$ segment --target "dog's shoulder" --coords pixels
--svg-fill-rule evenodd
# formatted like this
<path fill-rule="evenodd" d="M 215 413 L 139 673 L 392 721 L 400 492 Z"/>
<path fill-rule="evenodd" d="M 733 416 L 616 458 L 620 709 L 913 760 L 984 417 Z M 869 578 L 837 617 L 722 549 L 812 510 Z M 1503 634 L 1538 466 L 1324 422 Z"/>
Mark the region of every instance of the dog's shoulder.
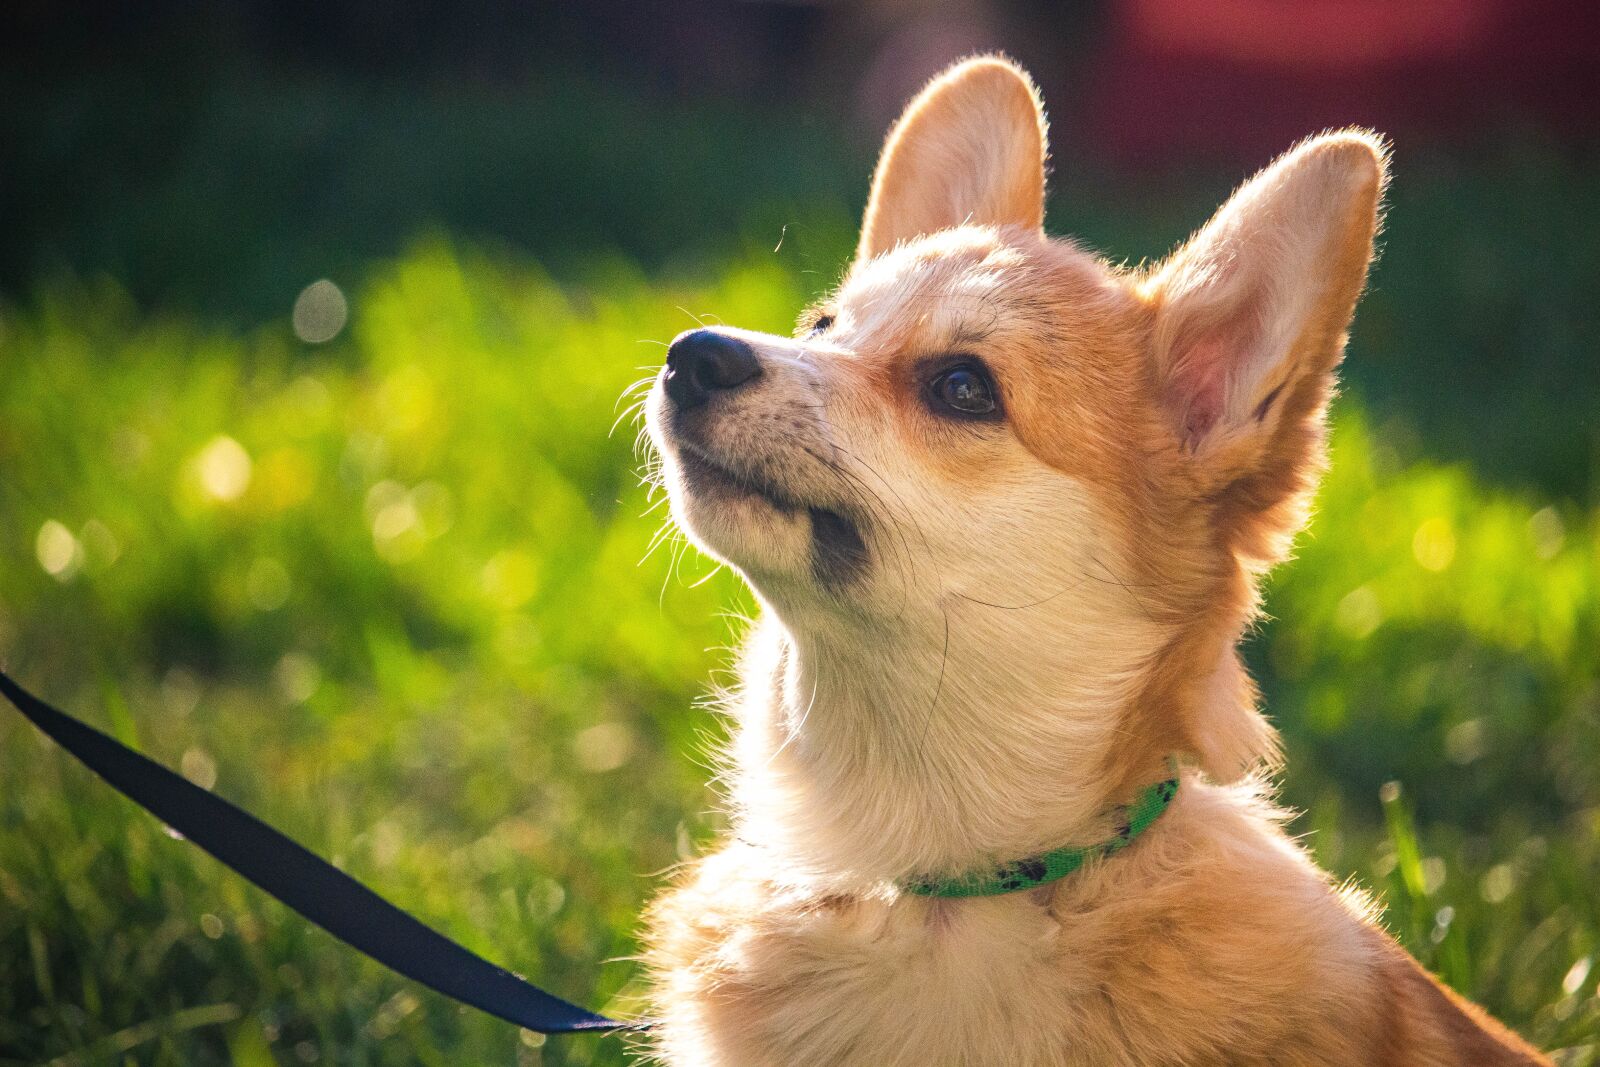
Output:
<path fill-rule="evenodd" d="M 1382 958 L 1381 975 L 1388 1012 L 1377 1067 L 1452 1067 L 1461 1063 L 1483 1067 L 1549 1067 L 1551 1061 L 1487 1013 L 1445 985 L 1384 934 L 1374 930 Z"/>
<path fill-rule="evenodd" d="M 1082 988 L 1103 990 L 1103 1006 L 1085 995 L 1086 1017 L 1136 1050 L 1131 1060 L 1138 1063 L 1371 1064 L 1372 1052 L 1365 1024 L 1381 1007 L 1370 978 L 1375 955 L 1366 935 L 1370 909 L 1359 895 L 1336 888 L 1282 827 L 1286 817 L 1258 782 L 1219 787 L 1190 777 L 1160 824 L 1125 853 L 1060 885 L 1050 908 L 1062 923 L 1061 970 Z"/>
<path fill-rule="evenodd" d="M 1138 1021 L 1129 1031 L 1162 1033 L 1164 1019 L 1194 1019 L 1190 1033 L 1215 1051 L 1194 1050 L 1189 1059 L 1208 1063 L 1230 1048 L 1229 1062 L 1356 1064 L 1384 1067 L 1535 1067 L 1550 1063 L 1515 1034 L 1432 976 L 1398 945 L 1379 925 L 1380 908 L 1353 886 L 1336 886 L 1282 827 L 1283 815 L 1258 788 L 1186 784 L 1163 835 L 1119 873 L 1110 864 L 1099 874 L 1123 877 L 1126 903 L 1118 906 L 1115 889 L 1086 879 L 1063 889 L 1063 905 L 1077 892 L 1103 902 L 1098 909 L 1122 935 L 1102 930 L 1098 940 L 1128 946 L 1107 959 L 1106 986 L 1117 991 L 1119 1018 Z M 1228 1035 L 1241 1020 L 1249 1020 L 1248 1033 Z M 1067 930 L 1082 925 L 1062 915 Z"/>

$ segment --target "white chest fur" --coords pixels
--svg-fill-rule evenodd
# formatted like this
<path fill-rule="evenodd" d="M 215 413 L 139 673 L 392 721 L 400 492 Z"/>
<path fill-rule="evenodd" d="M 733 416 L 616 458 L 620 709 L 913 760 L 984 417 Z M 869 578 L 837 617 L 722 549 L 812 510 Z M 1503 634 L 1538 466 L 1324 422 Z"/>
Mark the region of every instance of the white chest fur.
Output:
<path fill-rule="evenodd" d="M 1033 1041 L 1061 1027 L 1062 996 L 1070 985 L 1061 960 L 1061 926 L 1048 907 L 1049 891 L 967 900 L 930 900 L 884 891 L 883 895 L 831 899 L 775 889 L 761 875 L 759 854 L 739 847 L 706 860 L 696 881 L 660 905 L 679 921 L 672 948 L 691 953 L 697 961 L 672 976 L 683 1012 L 672 1019 L 663 1045 L 674 1064 L 919 1064 L 983 1062 L 981 1051 L 1013 1045 L 1017 1063 L 1062 1063 L 1057 1056 L 1015 1047 L 1021 1033 Z M 1027 1019 L 1047 1003 L 1052 1019 Z"/>

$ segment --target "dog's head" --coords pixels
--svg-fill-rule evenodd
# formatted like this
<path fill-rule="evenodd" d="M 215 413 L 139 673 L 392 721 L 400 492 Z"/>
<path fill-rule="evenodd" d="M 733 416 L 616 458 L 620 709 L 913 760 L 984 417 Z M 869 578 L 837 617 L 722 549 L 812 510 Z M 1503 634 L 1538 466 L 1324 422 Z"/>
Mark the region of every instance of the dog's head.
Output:
<path fill-rule="evenodd" d="M 1322 463 L 1324 410 L 1372 249 L 1385 166 L 1382 144 L 1366 132 L 1331 133 L 1302 143 L 1251 180 L 1187 243 L 1160 265 L 1127 270 L 1043 233 L 1047 125 L 1029 78 L 1005 60 L 983 57 L 956 65 L 922 92 L 890 134 L 875 175 L 856 258 L 836 292 L 803 314 L 791 338 L 718 327 L 691 331 L 674 340 L 647 407 L 676 521 L 702 548 L 739 569 L 790 630 L 870 632 L 891 645 L 897 634 L 951 635 L 953 610 L 962 612 L 958 640 L 1006 685 L 1071 688 L 1121 703 L 1152 697 L 1165 707 L 1160 723 L 1119 726 L 1153 750 L 1187 749 L 1229 774 L 1259 755 L 1269 734 L 1250 708 L 1228 721 L 1196 721 L 1214 703 L 1250 704 L 1232 647 L 1253 606 L 1253 576 L 1287 549 Z"/>

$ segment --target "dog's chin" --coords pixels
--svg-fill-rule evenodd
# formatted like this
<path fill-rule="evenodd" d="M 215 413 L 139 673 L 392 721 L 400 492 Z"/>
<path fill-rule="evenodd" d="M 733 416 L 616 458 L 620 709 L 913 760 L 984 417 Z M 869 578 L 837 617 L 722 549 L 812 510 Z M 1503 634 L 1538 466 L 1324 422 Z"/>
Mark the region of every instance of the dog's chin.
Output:
<path fill-rule="evenodd" d="M 866 546 L 857 523 L 840 512 L 804 501 L 793 492 L 755 476 L 734 471 L 698 449 L 681 446 L 668 452 L 666 474 L 674 520 L 702 550 L 741 571 L 765 591 L 821 586 L 832 591 L 858 578 L 866 563 Z"/>

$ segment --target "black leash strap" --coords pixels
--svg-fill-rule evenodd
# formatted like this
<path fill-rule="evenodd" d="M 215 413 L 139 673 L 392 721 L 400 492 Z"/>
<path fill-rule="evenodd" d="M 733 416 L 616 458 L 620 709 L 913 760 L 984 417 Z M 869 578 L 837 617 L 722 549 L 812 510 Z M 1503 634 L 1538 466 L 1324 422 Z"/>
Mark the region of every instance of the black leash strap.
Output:
<path fill-rule="evenodd" d="M 524 1028 L 546 1034 L 643 1030 L 647 1024 L 612 1020 L 554 996 L 477 955 L 428 926 L 257 818 L 28 693 L 0 670 L 0 692 L 47 735 L 119 791 L 248 880 L 324 930 L 390 968 L 441 993 Z"/>

